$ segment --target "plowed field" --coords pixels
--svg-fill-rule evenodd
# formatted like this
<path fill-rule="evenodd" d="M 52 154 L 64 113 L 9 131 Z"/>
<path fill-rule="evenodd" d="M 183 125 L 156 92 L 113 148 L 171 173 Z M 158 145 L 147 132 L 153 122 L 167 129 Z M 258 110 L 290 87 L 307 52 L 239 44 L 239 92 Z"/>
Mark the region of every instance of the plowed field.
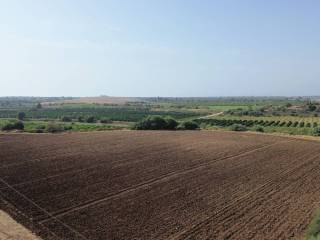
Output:
<path fill-rule="evenodd" d="M 106 132 L 61 134 L 54 135 L 40 134 L 0 134 L 0 181 L 1 207 L 17 220 L 40 235 L 44 239 L 61 239 L 65 240 L 80 239 L 100 240 L 113 239 L 271 239 L 287 239 L 301 237 L 311 219 L 314 212 L 320 205 L 320 142 L 257 134 L 204 131 L 110 131 Z"/>

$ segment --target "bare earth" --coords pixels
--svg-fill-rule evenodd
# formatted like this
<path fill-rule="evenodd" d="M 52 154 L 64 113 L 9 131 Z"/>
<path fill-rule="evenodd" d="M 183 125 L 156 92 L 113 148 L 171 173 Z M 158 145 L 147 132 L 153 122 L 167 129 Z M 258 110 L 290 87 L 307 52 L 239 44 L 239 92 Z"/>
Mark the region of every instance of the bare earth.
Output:
<path fill-rule="evenodd" d="M 12 219 L 9 215 L 4 212 L 0 210 L 0 239 L 3 240 L 39 240 L 41 239 L 32 234 L 29 230 L 22 226 Z"/>
<path fill-rule="evenodd" d="M 300 238 L 309 224 L 316 209 L 320 207 L 320 142 L 285 137 L 229 132 L 199 131 L 109 131 L 103 132 L 61 134 L 0 134 L 0 196 L 13 206 L 18 217 L 21 213 L 27 220 L 22 222 L 27 226 L 33 226 L 44 240 L 50 239 L 77 240 L 103 240 L 150 239 L 154 240 L 177 239 L 181 240 L 224 239 L 286 240 Z"/>

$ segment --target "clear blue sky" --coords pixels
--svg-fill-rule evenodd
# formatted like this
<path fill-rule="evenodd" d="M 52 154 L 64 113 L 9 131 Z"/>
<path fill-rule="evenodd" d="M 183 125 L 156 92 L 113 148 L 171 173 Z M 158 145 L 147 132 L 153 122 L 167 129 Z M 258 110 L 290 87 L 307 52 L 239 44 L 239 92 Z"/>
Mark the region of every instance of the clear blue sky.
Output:
<path fill-rule="evenodd" d="M 122 96 L 194 96 L 275 95 L 320 95 L 320 1 L 316 0 L 218 0 L 90 0 L 0 0 L 0 96 L 17 95 L 50 96 L 94 96 L 99 95 Z"/>

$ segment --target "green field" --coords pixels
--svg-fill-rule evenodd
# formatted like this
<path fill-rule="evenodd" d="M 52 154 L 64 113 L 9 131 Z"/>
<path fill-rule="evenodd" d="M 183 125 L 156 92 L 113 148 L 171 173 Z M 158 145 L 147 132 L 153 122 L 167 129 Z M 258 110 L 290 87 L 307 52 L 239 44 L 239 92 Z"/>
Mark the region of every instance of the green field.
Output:
<path fill-rule="evenodd" d="M 135 102 L 115 103 L 77 103 L 63 102 L 73 98 L 43 98 L 21 97 L 8 97 L 4 98 L 0 98 L 0 128 L 9 121 L 13 122 L 16 119 L 19 112 L 25 112 L 24 125 L 24 131 L 29 132 L 40 132 L 45 130 L 50 122 L 54 122 L 67 131 L 85 131 L 119 129 L 130 129 L 134 124 L 150 116 L 170 117 L 177 120 L 180 123 L 187 121 L 196 121 L 202 129 L 230 129 L 232 125 L 237 124 L 244 125 L 246 131 L 257 131 L 257 128 L 264 132 L 271 133 L 281 133 L 299 135 L 314 135 L 315 129 L 320 127 L 320 119 L 318 116 L 320 109 L 319 98 L 305 98 L 299 97 L 295 98 L 279 97 L 230 97 L 196 98 L 139 98 Z M 62 122 L 62 118 L 68 118 L 68 122 Z M 106 123 L 99 123 L 103 119 Z M 92 117 L 94 121 L 88 121 Z"/>

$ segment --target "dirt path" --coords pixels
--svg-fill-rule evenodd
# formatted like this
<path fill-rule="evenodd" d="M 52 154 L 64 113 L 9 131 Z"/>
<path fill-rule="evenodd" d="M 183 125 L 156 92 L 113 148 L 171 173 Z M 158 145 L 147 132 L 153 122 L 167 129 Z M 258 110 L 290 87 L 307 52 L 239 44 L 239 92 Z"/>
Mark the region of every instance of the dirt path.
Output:
<path fill-rule="evenodd" d="M 210 115 L 199 117 L 199 119 L 206 119 L 211 117 L 215 117 L 223 114 L 223 112 L 218 112 L 220 113 L 215 113 Z"/>
<path fill-rule="evenodd" d="M 42 240 L 31 233 L 31 232 L 24 227 L 13 220 L 9 215 L 4 212 L 0 210 L 0 239 L 3 240 Z"/>

